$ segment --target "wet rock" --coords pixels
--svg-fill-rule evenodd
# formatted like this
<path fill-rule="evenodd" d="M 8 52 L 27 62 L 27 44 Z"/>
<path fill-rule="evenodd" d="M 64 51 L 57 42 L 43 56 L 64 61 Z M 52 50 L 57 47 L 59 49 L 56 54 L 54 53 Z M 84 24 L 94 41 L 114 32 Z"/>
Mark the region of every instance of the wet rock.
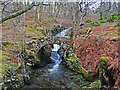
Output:
<path fill-rule="evenodd" d="M 2 76 L 4 76 L 0 79 L 2 79 L 2 82 L 0 82 L 5 84 L 1 85 L 4 87 L 2 88 L 19 88 L 25 84 L 25 82 L 23 78 L 23 74 L 22 76 L 20 66 L 10 61 L 4 60 L 1 62 L 0 61 L 0 65 L 2 62 L 2 69 L 0 66 L 0 70 L 4 71 L 3 70 L 5 71 L 3 73 L 2 71 Z"/>
<path fill-rule="evenodd" d="M 4 82 L 6 83 L 10 83 L 12 81 L 9 79 Z"/>
<path fill-rule="evenodd" d="M 27 74 L 23 75 L 23 76 L 25 84 L 29 84 L 30 82 L 30 78 L 28 74 Z"/>
<path fill-rule="evenodd" d="M 32 64 L 31 63 L 27 63 L 28 66 L 32 66 Z"/>

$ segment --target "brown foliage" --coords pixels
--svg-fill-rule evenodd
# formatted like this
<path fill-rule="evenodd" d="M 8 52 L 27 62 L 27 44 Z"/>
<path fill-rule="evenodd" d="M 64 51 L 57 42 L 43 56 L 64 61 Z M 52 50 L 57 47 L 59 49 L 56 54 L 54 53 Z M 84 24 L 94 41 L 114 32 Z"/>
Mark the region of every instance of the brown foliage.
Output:
<path fill-rule="evenodd" d="M 118 67 L 119 66 L 117 66 L 113 68 L 113 67 L 116 63 L 117 64 L 114 59 L 117 59 L 118 57 L 118 42 L 112 41 L 110 37 L 105 37 L 107 38 L 103 37 L 100 37 L 100 39 L 96 38 L 98 37 L 93 36 L 89 38 L 81 45 L 81 46 L 76 52 L 76 53 L 80 59 L 80 60 L 82 63 L 84 68 L 89 70 L 93 72 L 96 72 L 97 74 L 97 69 L 98 63 L 100 59 L 101 56 L 110 57 L 114 58 L 113 59 L 110 64 L 112 65 L 107 69 L 114 68 L 112 69 L 114 69 Z M 76 40 L 75 43 L 76 47 L 78 46 L 80 42 L 83 42 L 81 41 L 85 38 L 82 37 L 78 37 L 80 38 Z"/>

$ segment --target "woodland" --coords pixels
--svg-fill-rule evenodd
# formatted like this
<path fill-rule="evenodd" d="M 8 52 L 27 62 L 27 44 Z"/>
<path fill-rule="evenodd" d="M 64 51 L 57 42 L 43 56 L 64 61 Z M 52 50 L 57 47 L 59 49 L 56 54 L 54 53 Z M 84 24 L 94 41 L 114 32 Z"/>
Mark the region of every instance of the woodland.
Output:
<path fill-rule="evenodd" d="M 107 89 L 120 88 L 120 54 L 119 56 L 120 48 L 119 42 L 120 28 L 120 2 L 116 0 L 111 1 L 111 0 L 106 1 L 104 0 L 82 0 L 74 1 L 68 0 L 66 1 L 62 0 L 54 1 L 50 1 L 20 0 L 1 0 L 0 3 L 0 89 L 18 88 L 23 89 L 30 88 L 39 88 L 76 89 L 83 88 Z"/>

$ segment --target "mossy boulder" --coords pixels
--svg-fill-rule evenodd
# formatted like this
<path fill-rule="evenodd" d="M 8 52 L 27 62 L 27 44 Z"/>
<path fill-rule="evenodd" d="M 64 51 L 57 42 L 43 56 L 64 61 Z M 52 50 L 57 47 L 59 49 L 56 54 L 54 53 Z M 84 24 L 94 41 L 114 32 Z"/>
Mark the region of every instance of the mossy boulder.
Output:
<path fill-rule="evenodd" d="M 120 27 L 120 25 L 119 24 L 115 24 L 114 27 Z"/>
<path fill-rule="evenodd" d="M 120 39 L 118 37 L 114 37 L 113 36 L 112 41 L 118 41 Z"/>
<path fill-rule="evenodd" d="M 98 67 L 99 73 L 101 84 L 102 87 L 107 86 L 113 87 L 115 83 L 115 79 L 114 75 L 116 71 L 114 70 L 112 70 L 112 67 L 109 71 L 108 67 L 110 66 L 110 62 L 109 64 L 111 58 L 107 57 L 101 57 L 99 63 Z"/>
<path fill-rule="evenodd" d="M 91 24 L 94 26 L 100 26 L 100 25 L 99 21 L 95 20 L 92 20 Z"/>
<path fill-rule="evenodd" d="M 22 57 L 23 57 L 25 61 L 28 66 L 34 66 L 40 63 L 40 60 L 37 58 L 36 53 L 36 49 L 32 48 L 29 50 L 28 49 L 22 50 Z"/>
<path fill-rule="evenodd" d="M 88 20 L 87 18 L 86 23 L 91 23 L 93 21 L 89 19 Z"/>
<path fill-rule="evenodd" d="M 95 75 L 88 71 L 84 68 L 83 67 L 79 59 L 75 53 L 70 52 L 67 57 L 67 59 L 65 55 L 64 54 L 64 58 L 66 58 L 66 63 L 68 67 L 74 71 L 75 71 L 83 75 L 83 77 L 89 81 L 94 81 L 96 79 L 95 76 Z"/>
<path fill-rule="evenodd" d="M 97 89 L 101 88 L 101 84 L 100 80 L 97 80 L 95 81 L 88 86 L 82 87 L 85 88 L 93 88 Z"/>
<path fill-rule="evenodd" d="M 107 21 L 102 19 L 101 21 L 100 19 L 100 23 L 106 23 Z"/>
<path fill-rule="evenodd" d="M 23 73 L 23 70 L 20 69 L 21 65 L 20 65 L 16 63 L 14 63 L 8 60 L 3 60 L 1 61 L 0 62 L 0 85 L 2 85 L 2 89 L 9 88 L 19 88 L 24 85 L 25 81 L 23 77 L 26 75 L 29 77 L 29 73 L 28 75 L 25 71 L 24 75 L 20 74 Z"/>

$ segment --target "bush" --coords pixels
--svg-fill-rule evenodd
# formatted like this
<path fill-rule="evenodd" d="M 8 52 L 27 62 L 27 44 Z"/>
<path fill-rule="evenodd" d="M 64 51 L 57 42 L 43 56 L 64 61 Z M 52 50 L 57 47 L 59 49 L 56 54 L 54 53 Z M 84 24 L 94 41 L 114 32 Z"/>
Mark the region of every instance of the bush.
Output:
<path fill-rule="evenodd" d="M 87 18 L 86 23 L 89 23 L 93 21 L 89 19 L 88 19 Z"/>
<path fill-rule="evenodd" d="M 100 23 L 104 23 L 108 21 L 105 20 L 100 20 Z"/>

